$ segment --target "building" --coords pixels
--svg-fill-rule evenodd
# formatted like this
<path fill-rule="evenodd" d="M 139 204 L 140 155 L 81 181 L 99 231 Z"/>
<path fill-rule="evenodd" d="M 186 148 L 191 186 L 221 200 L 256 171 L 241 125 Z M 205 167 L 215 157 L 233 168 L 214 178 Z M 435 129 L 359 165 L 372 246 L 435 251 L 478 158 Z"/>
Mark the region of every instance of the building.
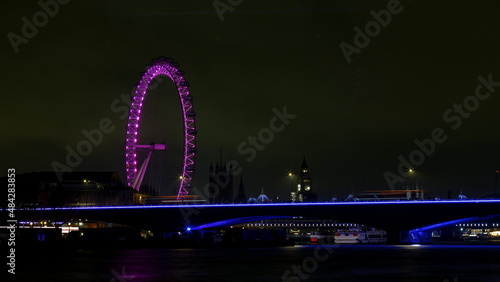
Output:
<path fill-rule="evenodd" d="M 249 204 L 263 204 L 270 203 L 272 202 L 267 195 L 264 194 L 264 188 L 262 188 L 261 194 L 256 198 L 250 197 L 246 202 Z"/>
<path fill-rule="evenodd" d="M 135 193 L 130 187 L 123 186 L 117 172 L 64 172 L 59 179 L 55 172 L 42 171 L 20 174 L 16 174 L 16 204 L 20 207 L 48 207 L 71 206 L 121 205 L 134 203 Z M 7 178 L 5 177 L 0 179 L 2 183 L 7 183 Z"/>
<path fill-rule="evenodd" d="M 268 196 L 264 194 L 264 190 L 262 187 L 262 191 L 258 198 L 256 199 L 257 203 L 261 204 L 265 203 L 269 203 L 272 201 L 267 197 Z"/>
<path fill-rule="evenodd" d="M 309 170 L 306 161 L 304 157 L 299 174 L 298 173 L 297 187 L 296 192 L 291 193 L 292 202 L 294 198 L 295 201 L 304 202 L 313 202 L 317 201 L 317 195 L 313 189 L 312 179 L 309 174 Z"/>
<path fill-rule="evenodd" d="M 243 178 L 241 175 L 240 179 L 240 183 L 238 191 L 238 194 L 235 200 L 235 203 L 245 203 L 247 202 L 247 198 L 246 196 L 244 187 L 243 182 Z"/>
<path fill-rule="evenodd" d="M 209 203 L 213 204 L 232 203 L 234 202 L 234 198 L 233 191 L 234 190 L 233 183 L 233 172 L 232 168 L 230 164 L 225 165 L 217 163 L 215 169 L 213 167 L 211 163 L 209 170 Z"/>

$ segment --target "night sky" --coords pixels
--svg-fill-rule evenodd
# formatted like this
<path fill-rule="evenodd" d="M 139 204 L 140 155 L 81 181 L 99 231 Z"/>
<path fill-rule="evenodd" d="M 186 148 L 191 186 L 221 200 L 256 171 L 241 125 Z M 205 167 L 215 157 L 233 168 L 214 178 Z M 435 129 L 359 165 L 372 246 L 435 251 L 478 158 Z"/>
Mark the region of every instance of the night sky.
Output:
<path fill-rule="evenodd" d="M 194 185 L 201 190 L 208 180 L 208 166 L 218 161 L 221 146 L 224 162 L 235 159 L 242 169 L 247 196 L 258 197 L 262 188 L 269 197 L 279 196 L 287 200 L 292 182 L 286 177 L 289 171 L 298 171 L 305 155 L 319 200 L 344 199 L 352 191 L 380 190 L 391 189 L 384 175 L 387 171 L 398 175 L 399 154 L 406 159 L 418 148 L 414 141 L 432 138 L 433 131 L 441 129 L 441 141 L 415 169 L 414 179 L 422 185 L 428 196 L 446 196 L 446 191 L 452 189 L 455 198 L 461 191 L 471 198 L 493 193 L 495 170 L 500 168 L 500 125 L 499 96 L 500 68 L 499 3 L 495 1 L 401 1 L 387 26 L 371 32 L 370 41 L 351 55 L 349 64 L 339 45 L 343 42 L 354 47 L 355 27 L 365 30 L 365 25 L 375 19 L 369 11 L 387 10 L 392 1 L 243 1 L 221 15 L 217 13 L 214 3 L 222 10 L 226 0 L 215 1 L 69 1 L 43 23 L 34 34 L 23 35 L 23 16 L 33 23 L 33 15 L 42 9 L 36 1 L 27 2 L 11 1 L 3 4 L 2 29 L 2 100 L 1 176 L 7 175 L 7 168 L 12 167 L 19 173 L 35 171 L 51 171 L 53 162 L 66 163 L 67 145 L 74 149 L 85 137 L 81 131 L 95 129 L 103 119 L 110 119 L 112 128 L 73 169 L 77 171 L 119 171 L 124 181 L 124 151 L 126 112 L 121 97 L 129 97 L 146 66 L 155 56 L 173 57 L 185 72 L 194 100 L 198 133 L 197 142 L 198 150 Z M 181 167 L 183 138 L 180 105 L 175 87 L 164 77 L 160 86 L 149 92 L 144 110 L 142 143 L 166 142 L 169 149 L 154 156 L 147 182 L 162 184 L 161 193 L 173 195 Z M 268 126 L 275 114 L 272 109 L 282 112 L 285 106 L 288 114 L 296 116 L 249 161 L 248 145 L 241 144 Z M 486 85 L 479 90 L 482 100 L 474 96 L 482 76 L 486 81 L 491 74 L 491 96 Z M 408 179 L 405 183 L 395 182 L 394 188 L 399 189 L 409 184 Z M 12 33 L 16 35 L 17 46 L 11 45 Z M 240 175 L 235 177 L 235 187 L 239 184 Z M 461 114 L 454 106 L 463 108 Z"/>

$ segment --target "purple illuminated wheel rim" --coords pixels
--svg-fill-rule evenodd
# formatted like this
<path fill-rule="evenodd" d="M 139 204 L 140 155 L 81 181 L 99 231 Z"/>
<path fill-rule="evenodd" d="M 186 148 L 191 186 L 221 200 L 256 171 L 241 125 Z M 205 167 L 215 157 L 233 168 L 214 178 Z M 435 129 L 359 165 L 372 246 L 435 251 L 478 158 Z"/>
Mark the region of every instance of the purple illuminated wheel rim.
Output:
<path fill-rule="evenodd" d="M 179 65 L 170 58 L 164 57 L 160 57 L 153 60 L 151 64 L 147 66 L 147 71 L 143 74 L 141 79 L 136 88 L 135 93 L 132 99 L 127 126 L 126 143 L 126 167 L 127 183 L 130 187 L 137 176 L 137 144 L 138 132 L 140 127 L 139 123 L 142 105 L 146 95 L 148 86 L 157 75 L 164 75 L 170 77 L 173 83 L 176 85 L 180 99 L 182 107 L 184 127 L 184 160 L 181 181 L 177 197 L 177 199 L 181 199 L 189 194 L 195 167 L 196 141 L 195 113 L 193 109 L 192 97 L 189 91 L 189 83 L 185 81 L 183 71 L 178 69 Z M 139 190 L 138 186 L 135 190 Z"/>

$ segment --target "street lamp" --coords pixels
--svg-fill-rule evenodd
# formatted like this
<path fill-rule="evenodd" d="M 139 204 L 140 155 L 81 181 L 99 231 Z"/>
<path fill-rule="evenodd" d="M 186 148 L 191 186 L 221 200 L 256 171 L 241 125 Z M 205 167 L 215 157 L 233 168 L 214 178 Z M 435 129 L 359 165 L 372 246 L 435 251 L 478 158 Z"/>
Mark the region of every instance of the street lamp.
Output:
<path fill-rule="evenodd" d="M 291 186 L 290 195 L 290 200 L 291 202 L 295 202 L 296 198 L 296 192 L 294 190 L 294 185 L 293 180 L 295 175 L 294 174 L 292 171 L 289 171 L 288 174 L 289 181 Z"/>
<path fill-rule="evenodd" d="M 417 188 L 416 185 L 417 185 L 416 178 L 415 170 L 412 168 L 411 167 L 408 171 L 410 174 L 410 185 L 411 189 L 415 189 Z"/>

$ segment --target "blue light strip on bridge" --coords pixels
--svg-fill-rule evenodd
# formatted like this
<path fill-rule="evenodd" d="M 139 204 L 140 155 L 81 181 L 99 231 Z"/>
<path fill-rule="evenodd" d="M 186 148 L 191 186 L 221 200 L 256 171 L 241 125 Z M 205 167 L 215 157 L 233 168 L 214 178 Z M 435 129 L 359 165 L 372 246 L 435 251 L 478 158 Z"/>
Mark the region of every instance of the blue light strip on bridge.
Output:
<path fill-rule="evenodd" d="M 256 216 L 252 217 L 246 217 L 236 218 L 225 220 L 214 222 L 209 223 L 197 226 L 192 228 L 192 230 L 200 230 L 208 228 L 226 226 L 235 225 L 247 222 L 251 222 L 260 220 L 277 219 L 286 218 L 290 218 L 293 216 Z"/>
<path fill-rule="evenodd" d="M 472 217 L 455 220 L 439 223 L 430 225 L 423 227 L 410 230 L 410 232 L 420 232 L 434 230 L 453 225 L 460 223 L 475 221 L 485 220 L 494 218 L 500 215 L 491 215 L 493 216 L 477 217 Z"/>

